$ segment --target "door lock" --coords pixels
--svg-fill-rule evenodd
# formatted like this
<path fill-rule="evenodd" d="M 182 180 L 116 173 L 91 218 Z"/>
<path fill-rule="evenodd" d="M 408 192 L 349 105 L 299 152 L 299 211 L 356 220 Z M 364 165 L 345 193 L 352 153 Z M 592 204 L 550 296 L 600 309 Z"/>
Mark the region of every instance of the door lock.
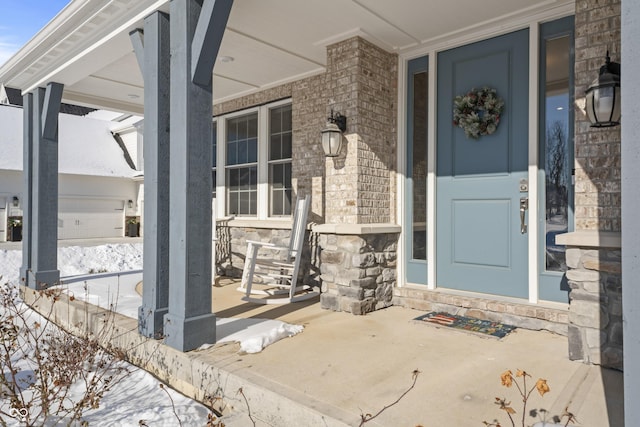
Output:
<path fill-rule="evenodd" d="M 523 197 L 521 198 L 520 199 L 520 208 L 519 208 L 521 227 L 521 234 L 526 234 L 527 232 L 527 225 L 525 222 L 525 214 L 527 209 L 528 211 L 528 199 L 527 197 Z"/>
<path fill-rule="evenodd" d="M 524 193 L 528 192 L 528 181 L 526 178 L 522 178 L 519 182 L 519 189 L 520 193 Z"/>

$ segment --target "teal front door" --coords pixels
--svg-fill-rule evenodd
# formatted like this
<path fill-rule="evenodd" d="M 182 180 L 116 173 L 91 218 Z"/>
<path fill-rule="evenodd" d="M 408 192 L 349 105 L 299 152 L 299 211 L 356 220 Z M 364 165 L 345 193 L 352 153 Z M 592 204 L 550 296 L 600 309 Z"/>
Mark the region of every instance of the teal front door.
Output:
<path fill-rule="evenodd" d="M 523 226 L 528 222 L 528 211 L 523 211 L 524 215 L 521 222 L 521 203 L 528 203 L 527 181 L 528 153 L 529 33 L 527 29 L 439 53 L 437 64 L 437 96 L 436 231 L 436 277 L 438 287 L 523 298 L 528 298 L 528 233 Z M 454 97 L 484 87 L 495 89 L 498 97 L 504 101 L 504 108 L 496 132 L 474 139 L 466 137 L 464 131 L 452 123 Z"/>

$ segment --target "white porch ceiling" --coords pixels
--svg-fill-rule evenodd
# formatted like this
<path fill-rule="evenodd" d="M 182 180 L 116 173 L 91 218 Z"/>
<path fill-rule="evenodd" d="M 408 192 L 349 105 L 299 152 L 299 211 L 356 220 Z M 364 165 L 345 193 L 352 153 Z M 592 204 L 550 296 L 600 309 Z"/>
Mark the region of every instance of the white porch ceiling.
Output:
<path fill-rule="evenodd" d="M 357 34 L 389 51 L 401 54 L 442 46 L 448 41 L 470 39 L 475 34 L 497 34 L 519 24 L 523 26 L 532 19 L 544 19 L 573 13 L 574 0 L 316 0 L 235 0 L 219 55 L 233 57 L 233 62 L 217 62 L 214 68 L 214 102 L 219 102 L 324 71 L 326 60 L 326 46 Z M 0 69 L 0 83 L 28 91 L 54 80 L 65 85 L 64 101 L 71 103 L 142 114 L 143 80 L 128 35 L 131 30 L 143 27 L 143 18 L 155 10 L 169 11 L 169 0 L 73 0 L 62 12 Z"/>

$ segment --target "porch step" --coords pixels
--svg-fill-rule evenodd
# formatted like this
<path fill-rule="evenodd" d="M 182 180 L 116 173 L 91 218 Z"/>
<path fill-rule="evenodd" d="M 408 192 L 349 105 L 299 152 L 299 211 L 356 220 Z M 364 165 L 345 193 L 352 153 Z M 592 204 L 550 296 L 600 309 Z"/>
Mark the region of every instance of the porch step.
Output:
<path fill-rule="evenodd" d="M 426 290 L 402 287 L 394 289 L 393 305 L 425 311 L 441 311 L 453 314 L 487 320 L 500 322 L 531 330 L 545 330 L 566 336 L 569 316 L 568 308 L 558 308 L 521 302 L 505 298 L 500 300 L 484 298 L 479 296 L 465 295 L 438 290 Z"/>

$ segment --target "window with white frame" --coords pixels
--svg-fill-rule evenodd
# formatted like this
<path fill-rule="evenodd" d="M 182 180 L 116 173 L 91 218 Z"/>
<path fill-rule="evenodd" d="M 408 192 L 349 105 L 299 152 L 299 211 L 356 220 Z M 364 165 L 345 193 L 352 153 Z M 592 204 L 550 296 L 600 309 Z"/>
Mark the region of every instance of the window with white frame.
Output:
<path fill-rule="evenodd" d="M 218 156 L 214 155 L 213 164 L 218 198 L 224 194 L 224 210 L 226 214 L 241 217 L 255 217 L 259 219 L 288 216 L 291 214 L 292 199 L 291 173 L 292 151 L 292 109 L 289 101 L 283 101 L 217 117 L 215 121 L 213 143 Z"/>
<path fill-rule="evenodd" d="M 242 216 L 255 216 L 257 212 L 257 201 L 258 137 L 258 113 L 253 113 L 226 120 L 226 179 L 228 214 Z"/>
<path fill-rule="evenodd" d="M 279 216 L 290 215 L 291 211 L 291 200 L 292 196 L 291 179 L 292 135 L 291 105 L 287 105 L 269 110 L 270 117 L 269 138 L 269 167 L 270 203 L 269 212 L 271 216 Z"/>

